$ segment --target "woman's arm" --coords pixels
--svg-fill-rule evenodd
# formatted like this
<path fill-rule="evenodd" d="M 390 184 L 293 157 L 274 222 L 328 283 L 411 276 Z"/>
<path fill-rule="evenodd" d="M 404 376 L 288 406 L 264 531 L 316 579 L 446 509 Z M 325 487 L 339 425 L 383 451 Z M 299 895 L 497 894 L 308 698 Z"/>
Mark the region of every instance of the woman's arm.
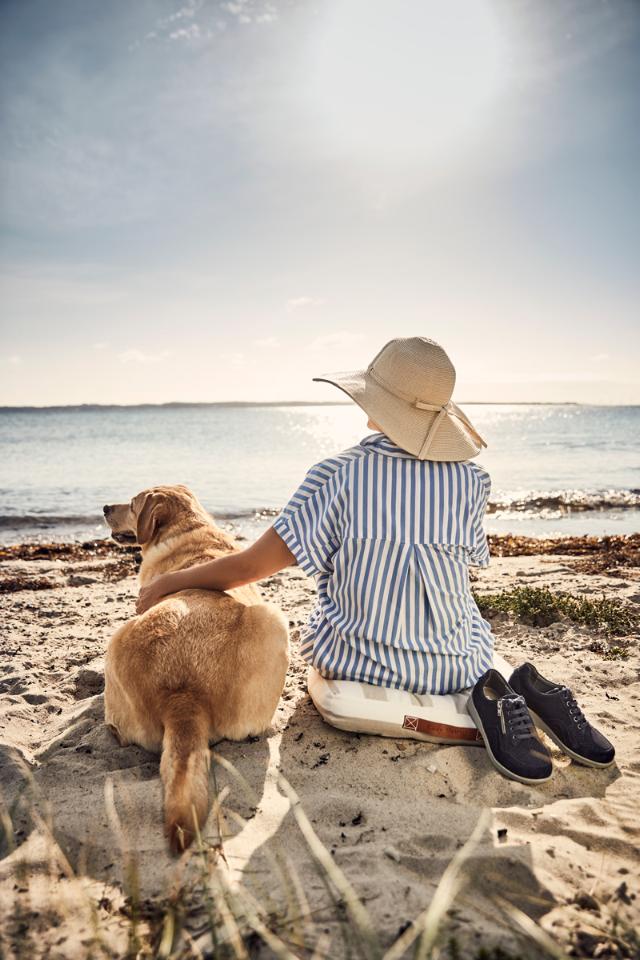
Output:
<path fill-rule="evenodd" d="M 226 590 L 262 579 L 288 566 L 295 565 L 296 559 L 284 542 L 273 529 L 269 528 L 254 544 L 242 551 L 182 570 L 170 573 L 162 574 L 141 589 L 136 608 L 138 614 L 143 613 L 165 596 L 186 589 Z"/>

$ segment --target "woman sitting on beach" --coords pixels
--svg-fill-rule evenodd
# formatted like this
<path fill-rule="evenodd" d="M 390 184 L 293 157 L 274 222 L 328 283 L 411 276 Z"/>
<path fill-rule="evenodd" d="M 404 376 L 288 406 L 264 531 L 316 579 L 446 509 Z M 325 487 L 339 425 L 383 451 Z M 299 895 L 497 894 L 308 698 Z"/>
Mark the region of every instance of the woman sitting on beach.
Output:
<path fill-rule="evenodd" d="M 470 459 L 486 445 L 459 407 L 451 401 L 456 372 L 443 348 L 427 338 L 394 339 L 379 352 L 366 371 L 318 378 L 342 388 L 369 416 L 368 426 L 376 431 L 351 449 L 314 465 L 271 528 L 246 550 L 181 571 L 162 575 L 141 590 L 137 608 L 140 614 L 165 596 L 185 589 L 225 590 L 262 579 L 296 563 L 317 582 L 317 605 L 302 633 L 301 653 L 325 678 L 361 681 L 420 693 L 445 694 L 471 686 L 492 664 L 492 635 L 470 592 L 468 564 L 487 566 L 490 557 L 482 523 L 490 489 L 490 476 Z"/>

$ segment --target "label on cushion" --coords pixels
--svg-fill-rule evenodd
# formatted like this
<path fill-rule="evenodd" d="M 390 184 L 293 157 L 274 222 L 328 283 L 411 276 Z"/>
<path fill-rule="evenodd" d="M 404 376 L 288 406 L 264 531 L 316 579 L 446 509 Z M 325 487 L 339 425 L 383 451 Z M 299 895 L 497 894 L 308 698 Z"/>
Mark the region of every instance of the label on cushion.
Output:
<path fill-rule="evenodd" d="M 405 729 L 411 730 L 431 736 L 446 739 L 477 742 L 482 739 L 478 730 L 474 728 L 456 726 L 439 722 L 432 721 L 419 717 L 405 715 L 402 726 Z"/>

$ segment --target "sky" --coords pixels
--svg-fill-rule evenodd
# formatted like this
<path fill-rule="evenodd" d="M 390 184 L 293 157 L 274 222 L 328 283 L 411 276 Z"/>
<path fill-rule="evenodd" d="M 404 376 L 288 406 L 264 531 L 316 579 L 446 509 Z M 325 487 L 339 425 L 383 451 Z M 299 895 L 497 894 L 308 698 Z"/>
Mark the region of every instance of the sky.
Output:
<path fill-rule="evenodd" d="M 0 7 L 0 405 L 257 400 L 339 400 L 335 387 L 311 382 L 313 375 L 365 367 L 386 341 L 397 336 L 425 335 L 443 344 L 457 368 L 455 400 L 640 403 L 640 5 L 634 0 L 246 0 L 2 0 Z"/>

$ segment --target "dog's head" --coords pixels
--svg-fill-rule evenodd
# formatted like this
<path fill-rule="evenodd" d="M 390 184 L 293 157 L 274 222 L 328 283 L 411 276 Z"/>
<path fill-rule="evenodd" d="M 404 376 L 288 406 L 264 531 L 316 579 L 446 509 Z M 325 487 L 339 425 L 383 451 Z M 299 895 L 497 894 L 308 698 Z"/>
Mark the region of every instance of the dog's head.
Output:
<path fill-rule="evenodd" d="M 111 529 L 113 539 L 122 544 L 137 544 L 143 546 L 190 528 L 194 521 L 210 520 L 197 499 L 186 486 L 182 485 L 152 487 L 137 494 L 129 503 L 105 505 L 103 509 L 105 519 Z"/>

